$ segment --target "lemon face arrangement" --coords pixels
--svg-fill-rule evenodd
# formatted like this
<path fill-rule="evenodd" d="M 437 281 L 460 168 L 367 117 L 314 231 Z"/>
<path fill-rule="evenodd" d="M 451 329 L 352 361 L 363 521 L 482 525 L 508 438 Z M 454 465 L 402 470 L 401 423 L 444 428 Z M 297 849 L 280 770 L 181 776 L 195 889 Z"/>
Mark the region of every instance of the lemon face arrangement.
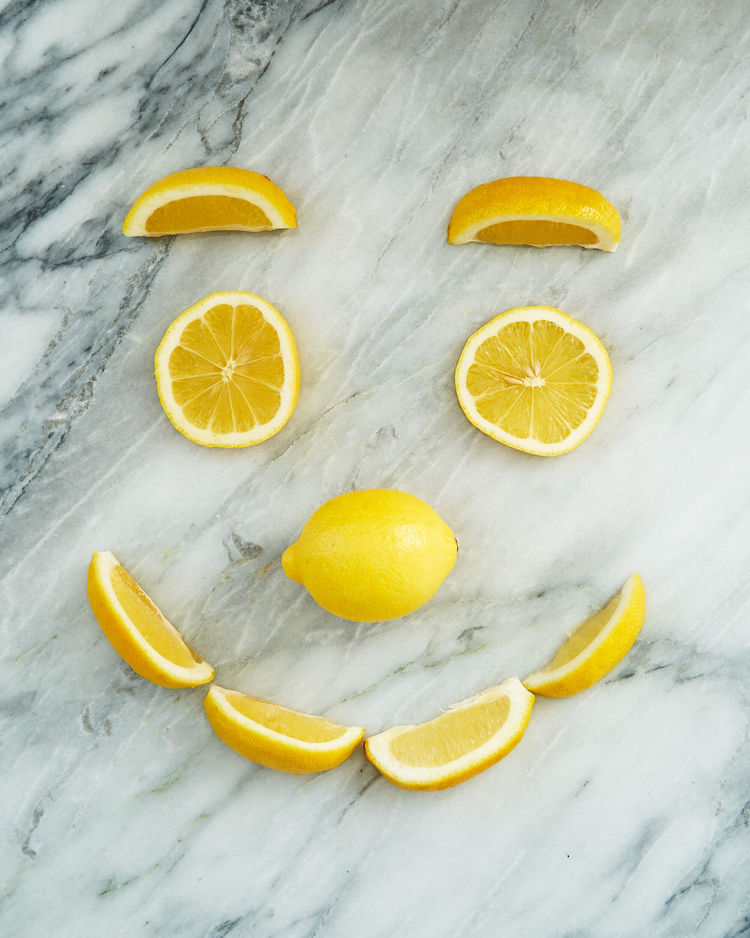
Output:
<path fill-rule="evenodd" d="M 401 617 L 418 609 L 432 597 L 455 564 L 458 546 L 452 531 L 432 508 L 414 495 L 392 489 L 366 489 L 346 493 L 330 500 L 315 511 L 304 526 L 298 539 L 282 556 L 283 568 L 290 578 L 304 585 L 318 604 L 333 614 L 357 622 L 385 621 Z"/>
<path fill-rule="evenodd" d="M 612 373 L 608 355 L 603 345 L 590 329 L 559 310 L 541 306 L 512 309 L 492 319 L 470 337 L 461 354 L 455 373 L 455 385 L 460 406 L 471 423 L 492 438 L 513 448 L 536 455 L 553 456 L 569 452 L 585 440 L 599 421 L 611 389 Z"/>
<path fill-rule="evenodd" d="M 545 177 L 522 176 L 502 178 L 476 187 L 462 197 L 454 210 L 448 229 L 448 241 L 453 244 L 481 242 L 503 245 L 527 245 L 537 247 L 572 245 L 614 253 L 620 241 L 621 222 L 617 209 L 596 190 L 576 182 Z"/>

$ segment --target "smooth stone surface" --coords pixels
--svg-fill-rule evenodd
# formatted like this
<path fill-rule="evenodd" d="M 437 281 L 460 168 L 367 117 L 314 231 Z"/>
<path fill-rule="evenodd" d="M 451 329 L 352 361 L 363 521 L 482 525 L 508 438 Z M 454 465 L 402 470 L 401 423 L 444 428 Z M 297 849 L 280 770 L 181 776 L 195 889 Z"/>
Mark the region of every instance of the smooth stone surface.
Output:
<path fill-rule="evenodd" d="M 2 672 L 0 918 L 4 938 L 50 934 L 214 938 L 429 936 L 737 938 L 750 930 L 749 742 L 750 494 L 748 256 L 748 7 L 743 0 L 716 5 L 640 0 L 487 3 L 482 0 L 259 3 L 232 1 L 98 4 L 90 0 L 6 4 L 0 15 L 3 64 L 0 430 Z M 121 663 L 92 618 L 83 585 L 93 549 L 112 549 L 217 670 L 220 683 L 371 730 L 427 718 L 488 685 L 538 667 L 572 627 L 638 570 L 646 585 L 649 615 L 634 651 L 599 687 L 569 701 L 538 700 L 525 740 L 503 763 L 460 787 L 435 795 L 402 792 L 377 775 L 360 752 L 328 775 L 295 778 L 251 765 L 222 745 L 203 718 L 202 690 L 171 692 L 147 684 Z M 195 447 L 170 427 L 156 397 L 151 358 L 167 325 L 183 308 L 219 289 L 250 289 L 270 299 L 287 317 L 299 342 L 303 378 L 298 410 L 280 435 L 254 449 L 229 453 Z M 551 460 L 525 456 L 491 441 L 466 423 L 452 391 L 453 369 L 466 337 L 492 314 L 534 302 L 556 305 L 593 328 L 611 352 L 614 390 L 597 431 L 576 452 Z M 355 626 L 327 615 L 281 570 L 280 555 L 318 503 L 349 488 L 397 486 L 427 499 L 454 529 L 462 546 L 457 566 L 431 603 L 407 619 L 383 625 Z M 517 173 L 568 177 L 601 189 L 623 213 L 623 240 L 617 253 L 446 244 L 445 228 L 457 198 L 480 181 Z M 232 233 L 153 240 L 124 239 L 119 226 L 132 200 L 154 178 L 187 165 L 243 165 L 272 175 L 299 209 L 298 230 L 254 236 Z"/>

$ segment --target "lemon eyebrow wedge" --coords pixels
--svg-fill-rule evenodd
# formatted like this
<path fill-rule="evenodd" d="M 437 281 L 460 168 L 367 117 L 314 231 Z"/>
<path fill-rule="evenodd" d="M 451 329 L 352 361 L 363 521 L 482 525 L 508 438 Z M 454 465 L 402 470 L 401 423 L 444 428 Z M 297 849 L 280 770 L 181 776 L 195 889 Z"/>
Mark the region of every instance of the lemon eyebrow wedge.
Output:
<path fill-rule="evenodd" d="M 462 197 L 455 208 L 448 227 L 448 241 L 452 244 L 464 244 L 470 242 L 487 242 L 502 245 L 528 245 L 538 247 L 572 245 L 614 253 L 620 240 L 621 223 L 618 211 L 607 199 L 594 189 L 575 182 L 546 177 L 520 176 L 502 178 L 476 187 Z"/>
<path fill-rule="evenodd" d="M 533 693 L 549 697 L 567 697 L 587 689 L 607 675 L 626 655 L 636 640 L 645 619 L 645 591 L 640 576 L 634 573 L 604 608 L 587 619 L 576 629 L 547 665 L 524 679 L 523 684 Z"/>
<path fill-rule="evenodd" d="M 364 737 L 365 728 L 340 725 L 321 717 L 291 710 L 274 703 L 224 688 L 213 684 L 204 701 L 206 715 L 214 730 L 221 740 L 245 758 L 260 765 L 294 774 L 303 774 L 329 770 L 344 762 Z"/>
<path fill-rule="evenodd" d="M 186 169 L 165 176 L 150 185 L 134 202 L 123 223 L 123 235 L 149 237 L 220 230 L 231 230 L 253 232 L 297 227 L 296 211 L 282 189 L 264 175 L 242 168 L 222 166 L 210 166 Z"/>
<path fill-rule="evenodd" d="M 515 676 L 472 697 L 456 704 L 434 719 L 422 724 L 397 726 L 366 739 L 364 748 L 368 759 L 389 781 L 402 788 L 416 790 L 439 790 L 454 786 L 486 769 L 507 755 L 524 736 L 535 698 Z"/>
<path fill-rule="evenodd" d="M 199 658 L 190 648 L 179 631 L 172 625 L 111 552 L 93 552 L 88 571 L 87 591 L 92 610 L 102 630 L 120 656 L 141 676 L 158 685 L 171 688 L 193 687 L 211 681 L 215 673 L 211 665 Z"/>

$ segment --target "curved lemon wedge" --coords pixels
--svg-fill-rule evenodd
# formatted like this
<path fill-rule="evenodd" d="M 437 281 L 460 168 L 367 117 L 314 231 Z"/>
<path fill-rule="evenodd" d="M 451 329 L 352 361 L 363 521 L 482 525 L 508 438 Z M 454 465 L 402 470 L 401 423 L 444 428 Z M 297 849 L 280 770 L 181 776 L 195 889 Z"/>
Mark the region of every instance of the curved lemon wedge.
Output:
<path fill-rule="evenodd" d="M 462 197 L 455 208 L 448 227 L 449 243 L 486 242 L 505 245 L 529 245 L 538 247 L 571 245 L 614 252 L 620 240 L 620 216 L 614 206 L 596 190 L 575 182 L 545 177 L 520 176 L 499 179 L 476 187 Z"/>
<path fill-rule="evenodd" d="M 455 373 L 455 385 L 459 402 L 468 420 L 476 427 L 500 442 L 528 453 L 547 456 L 559 455 L 575 448 L 589 436 L 600 418 L 611 389 L 612 373 L 608 355 L 598 338 L 585 326 L 555 308 L 541 306 L 512 309 L 492 319 L 469 338 L 461 354 Z"/>
<path fill-rule="evenodd" d="M 640 576 L 634 573 L 626 582 L 619 593 L 601 610 L 582 623 L 559 650 L 553 659 L 543 668 L 528 676 L 522 683 L 533 693 L 551 697 L 566 697 L 587 689 L 607 675 L 626 655 L 636 640 L 645 618 L 645 592 Z"/>
<path fill-rule="evenodd" d="M 296 774 L 324 771 L 336 767 L 345 760 L 364 737 L 364 728 L 339 725 L 321 717 L 291 710 L 271 702 L 213 685 L 206 696 L 204 704 L 208 719 L 220 739 L 246 759 L 268 767 Z"/>
<path fill-rule="evenodd" d="M 298 356 L 292 332 L 281 314 L 267 301 L 252 293 L 233 291 L 212 294 L 182 313 L 169 327 L 155 355 L 155 374 L 160 401 L 171 423 L 187 438 L 202 445 L 214 447 L 244 447 L 262 442 L 280 431 L 289 419 L 296 405 L 300 380 Z"/>
<path fill-rule="evenodd" d="M 139 675 L 156 684 L 172 688 L 191 687 L 209 682 L 214 676 L 214 669 L 191 650 L 178 630 L 172 625 L 111 552 L 93 552 L 88 571 L 87 591 L 93 612 L 103 631 L 117 652 Z"/>
<path fill-rule="evenodd" d="M 151 184 L 136 200 L 124 220 L 123 233 L 127 236 L 143 236 L 150 237 L 217 230 L 259 231 L 296 227 L 296 212 L 285 193 L 266 176 L 241 168 L 222 166 L 209 166 L 182 170 L 168 175 Z"/>
<path fill-rule="evenodd" d="M 365 751 L 369 760 L 385 777 L 402 789 L 439 790 L 458 784 L 496 763 L 511 751 L 522 738 L 530 717 L 534 697 L 515 676 L 466 700 L 454 705 L 437 718 L 419 725 L 397 726 L 365 740 Z"/>

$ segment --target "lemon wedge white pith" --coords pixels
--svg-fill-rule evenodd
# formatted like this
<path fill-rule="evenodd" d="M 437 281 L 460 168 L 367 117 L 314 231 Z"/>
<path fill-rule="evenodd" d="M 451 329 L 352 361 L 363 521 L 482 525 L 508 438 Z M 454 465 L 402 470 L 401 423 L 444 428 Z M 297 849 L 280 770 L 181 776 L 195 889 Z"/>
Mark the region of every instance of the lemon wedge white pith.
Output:
<path fill-rule="evenodd" d="M 397 726 L 365 740 L 365 751 L 368 758 L 383 775 L 399 787 L 416 790 L 436 790 L 448 788 L 473 776 L 494 764 L 510 752 L 522 738 L 530 718 L 534 697 L 517 678 L 513 677 L 451 707 L 440 716 L 420 725 Z"/>
<path fill-rule="evenodd" d="M 279 312 L 263 298 L 245 291 L 213 293 L 182 313 L 169 327 L 155 355 L 155 373 L 159 397 L 169 419 L 180 432 L 194 442 L 213 447 L 242 447 L 257 444 L 279 432 L 290 418 L 298 398 L 300 378 L 296 346 L 290 328 Z"/>
<path fill-rule="evenodd" d="M 209 166 L 186 169 L 168 175 L 151 184 L 136 200 L 125 218 L 122 232 L 127 236 L 155 237 L 165 235 L 221 230 L 260 231 L 296 227 L 296 212 L 283 191 L 266 176 L 246 169 L 223 166 Z"/>
<path fill-rule="evenodd" d="M 462 197 L 452 215 L 448 230 L 449 243 L 487 242 L 504 245 L 527 245 L 539 247 L 571 245 L 611 252 L 615 251 L 620 239 L 620 216 L 614 206 L 596 190 L 575 182 L 545 177 L 522 176 L 501 178 L 476 187 Z"/>
<path fill-rule="evenodd" d="M 550 456 L 569 452 L 587 438 L 600 418 L 611 389 L 612 371 L 606 350 L 591 330 L 565 313 L 550 306 L 517 307 L 493 318 L 468 339 L 457 364 L 455 382 L 458 400 L 468 420 L 479 429 L 499 442 L 531 454 Z"/>
<path fill-rule="evenodd" d="M 365 728 L 339 725 L 321 717 L 291 710 L 271 702 L 213 685 L 206 696 L 204 704 L 208 719 L 218 736 L 230 747 L 249 760 L 268 767 L 296 774 L 303 774 L 331 769 L 342 763 L 348 757 L 364 736 Z"/>
<path fill-rule="evenodd" d="M 640 576 L 634 573 L 626 582 L 619 593 L 601 610 L 590 617 L 578 627 L 546 666 L 525 678 L 523 683 L 533 693 L 551 697 L 566 697 L 587 689 L 607 675 L 625 656 L 636 640 L 645 618 L 645 591 Z"/>
<path fill-rule="evenodd" d="M 87 593 L 95 616 L 101 628 L 117 652 L 139 675 L 159 685 L 172 688 L 196 686 L 210 681 L 214 675 L 214 669 L 192 652 L 182 636 L 122 566 L 110 551 L 94 552 L 88 570 Z"/>

